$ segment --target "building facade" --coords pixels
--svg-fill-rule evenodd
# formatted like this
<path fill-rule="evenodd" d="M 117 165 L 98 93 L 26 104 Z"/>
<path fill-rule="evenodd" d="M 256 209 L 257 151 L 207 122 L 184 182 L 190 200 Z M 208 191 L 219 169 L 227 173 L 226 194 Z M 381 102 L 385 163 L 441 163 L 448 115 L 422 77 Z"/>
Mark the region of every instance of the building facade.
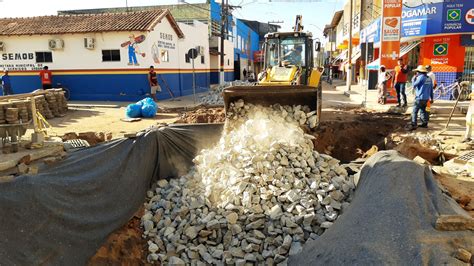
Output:
<path fill-rule="evenodd" d="M 243 74 L 245 69 L 247 74 L 250 70 L 251 71 L 257 74 L 256 71 L 258 71 L 255 66 L 254 59 L 254 53 L 259 50 L 259 35 L 253 30 L 243 21 L 234 17 L 234 25 L 232 33 L 233 37 L 234 53 L 234 75 L 235 79 L 242 80 L 246 78 Z"/>
<path fill-rule="evenodd" d="M 278 32 L 281 27 L 277 25 L 269 23 L 264 23 L 250 20 L 238 19 L 250 28 L 256 35 L 252 33 L 253 38 L 250 39 L 251 47 L 250 51 L 251 57 L 252 70 L 256 74 L 260 73 L 263 69 L 264 57 L 263 45 L 265 41 L 265 36 L 267 33 Z M 249 35 L 242 34 L 244 37 Z M 258 34 L 258 45 L 257 43 L 257 36 Z"/>
<path fill-rule="evenodd" d="M 133 7 L 102 8 L 96 9 L 72 10 L 59 11 L 58 14 L 64 15 L 85 14 L 116 13 L 144 11 L 150 11 L 158 9 L 168 9 L 171 13 L 177 22 L 192 25 L 197 21 L 205 24 L 208 28 L 207 35 L 198 36 L 201 38 L 207 36 L 209 44 L 209 55 L 211 68 L 210 71 L 210 84 L 219 84 L 220 60 L 220 46 L 222 18 L 221 17 L 221 5 L 214 0 L 206 0 L 206 3 L 186 3 L 184 2 L 176 4 L 164 5 L 139 6 Z M 234 51 L 233 42 L 231 38 L 233 29 L 232 24 L 233 19 L 230 15 L 227 29 L 229 34 L 225 34 L 224 47 L 226 57 L 230 55 Z M 224 61 L 225 81 L 230 81 L 234 80 L 234 61 L 228 63 L 228 59 Z"/>
<path fill-rule="evenodd" d="M 162 99 L 169 98 L 168 87 L 176 97 L 192 93 L 192 79 L 193 73 L 192 60 L 186 55 L 190 48 L 199 47 L 199 56 L 194 61 L 194 70 L 198 92 L 209 88 L 211 81 L 211 65 L 209 53 L 209 43 L 207 38 L 208 26 L 197 21 L 192 25 L 178 24 L 167 9 L 137 12 L 84 15 L 64 15 L 28 18 L 0 19 L 0 34 L 1 48 L 0 69 L 10 70 L 14 93 L 23 93 L 32 91 L 41 87 L 38 72 L 46 65 L 53 73 L 53 87 L 58 83 L 69 88 L 72 100 L 134 101 L 143 98 L 149 91 L 147 76 L 149 66 L 153 65 L 160 76 L 159 81 L 163 91 L 157 96 Z M 232 68 L 233 54 L 229 54 L 227 59 L 229 63 L 228 68 Z"/>
<path fill-rule="evenodd" d="M 402 9 L 400 51 L 397 57 L 401 57 L 412 69 L 419 65 L 431 65 L 440 83 L 450 84 L 459 78 L 474 82 L 474 60 L 474 43 L 472 39 L 474 32 L 474 1 L 456 0 L 448 0 L 418 1 L 408 1 L 404 0 Z M 354 13 L 355 21 L 353 25 L 357 26 L 359 16 L 361 30 L 353 29 L 353 39 L 359 40 L 359 44 L 354 44 L 352 62 L 360 72 L 355 74 L 363 81 L 371 78 L 364 76 L 366 68 L 376 71 L 380 66 L 379 61 L 382 7 L 383 0 L 361 0 L 354 3 L 355 12 L 360 12 L 360 16 Z M 348 61 L 347 57 L 346 24 L 347 16 L 345 15 L 336 27 L 336 41 L 338 45 L 341 61 Z M 368 53 L 366 59 L 362 54 L 366 44 Z M 374 88 L 377 81 L 369 82 L 369 88 Z M 370 76 L 377 77 L 376 73 Z M 344 14 L 347 9 L 345 5 Z"/>

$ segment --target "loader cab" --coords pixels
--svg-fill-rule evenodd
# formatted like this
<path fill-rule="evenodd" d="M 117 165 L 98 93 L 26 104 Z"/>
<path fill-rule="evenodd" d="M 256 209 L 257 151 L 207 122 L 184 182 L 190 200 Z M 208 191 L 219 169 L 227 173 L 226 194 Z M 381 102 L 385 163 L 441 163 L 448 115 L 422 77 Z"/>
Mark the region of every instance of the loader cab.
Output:
<path fill-rule="evenodd" d="M 265 36 L 266 40 L 264 44 L 265 57 L 264 62 L 264 70 L 276 72 L 275 71 L 287 73 L 286 78 L 293 79 L 297 74 L 299 77 L 297 83 L 302 85 L 307 84 L 308 77 L 313 67 L 313 42 L 311 33 L 297 32 L 290 32 L 282 33 L 278 32 L 276 33 L 270 33 Z M 286 80 L 286 82 L 290 82 L 290 80 Z M 280 82 L 284 82 L 281 79 Z"/>

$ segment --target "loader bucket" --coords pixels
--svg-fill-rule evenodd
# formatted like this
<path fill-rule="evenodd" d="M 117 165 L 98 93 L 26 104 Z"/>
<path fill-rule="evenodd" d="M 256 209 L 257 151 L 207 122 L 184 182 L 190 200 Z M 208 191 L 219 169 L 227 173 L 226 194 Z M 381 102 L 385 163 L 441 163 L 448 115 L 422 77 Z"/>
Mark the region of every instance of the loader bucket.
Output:
<path fill-rule="evenodd" d="M 256 105 L 269 106 L 274 104 L 287 105 L 307 105 L 312 111 L 317 110 L 318 90 L 317 88 L 303 85 L 299 85 L 265 86 L 260 86 L 235 86 L 224 89 L 223 95 L 224 99 L 226 113 L 230 107 L 230 103 L 243 99 L 245 103 L 250 103 Z"/>

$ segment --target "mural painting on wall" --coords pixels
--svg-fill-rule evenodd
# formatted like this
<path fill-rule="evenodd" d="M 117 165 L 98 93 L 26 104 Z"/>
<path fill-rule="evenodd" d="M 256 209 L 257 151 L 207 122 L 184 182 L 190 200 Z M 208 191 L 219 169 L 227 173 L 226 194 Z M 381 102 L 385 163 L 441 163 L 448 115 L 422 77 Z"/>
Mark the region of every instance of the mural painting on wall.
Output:
<path fill-rule="evenodd" d="M 151 52 L 153 60 L 157 65 L 161 62 L 169 62 L 169 50 L 173 50 L 176 49 L 176 45 L 173 41 L 173 35 L 171 34 L 164 33 L 160 33 L 160 37 L 158 41 L 153 43 L 151 48 Z"/>
<path fill-rule="evenodd" d="M 139 66 L 139 65 L 136 54 L 140 54 L 143 57 L 145 57 L 145 53 L 140 53 L 138 44 L 142 43 L 145 39 L 145 35 L 140 35 L 136 37 L 135 36 L 134 34 L 131 34 L 128 41 L 121 44 L 121 48 L 127 47 L 128 51 L 128 58 L 129 60 L 128 65 L 134 65 Z"/>
<path fill-rule="evenodd" d="M 151 52 L 153 60 L 156 64 L 159 64 L 160 62 L 159 54 L 159 50 L 157 45 L 158 44 L 154 43 L 151 48 Z"/>

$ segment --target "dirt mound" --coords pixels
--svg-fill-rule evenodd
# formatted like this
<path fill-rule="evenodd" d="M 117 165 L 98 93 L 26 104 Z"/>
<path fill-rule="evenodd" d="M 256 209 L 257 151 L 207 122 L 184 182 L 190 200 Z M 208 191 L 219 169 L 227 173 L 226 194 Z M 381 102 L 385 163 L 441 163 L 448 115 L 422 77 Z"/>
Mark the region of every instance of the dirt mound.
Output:
<path fill-rule="evenodd" d="M 72 132 L 68 132 L 61 137 L 62 141 L 64 141 L 76 139 L 80 139 L 85 140 L 92 146 L 96 145 L 107 140 L 107 141 L 112 139 L 112 133 L 108 132 L 107 133 L 101 132 L 83 132 L 76 134 L 78 133 Z"/>
<path fill-rule="evenodd" d="M 318 152 L 327 154 L 344 162 L 348 162 L 360 157 L 369 149 L 373 149 L 373 145 L 377 146 L 378 150 L 382 150 L 386 149 L 385 144 L 385 139 L 389 134 L 402 128 L 405 123 L 403 116 L 390 115 L 374 113 L 361 113 L 357 114 L 345 113 L 346 116 L 342 117 L 335 116 L 335 119 L 328 121 L 322 121 L 319 128 L 312 134 L 317 138 L 314 140 L 315 148 Z"/>
<path fill-rule="evenodd" d="M 225 120 L 225 113 L 224 108 L 220 107 L 216 107 L 218 108 L 201 108 L 196 110 L 185 112 L 181 115 L 180 119 L 177 120 L 176 123 L 190 123 L 188 124 L 197 123 L 223 123 Z"/>
<path fill-rule="evenodd" d="M 143 208 L 125 225 L 111 234 L 103 245 L 99 248 L 97 252 L 89 261 L 88 265 L 143 265 L 148 264 L 146 260 L 146 255 L 147 245 L 146 240 L 142 238 L 142 230 L 140 224 L 140 218 L 143 213 Z"/>
<path fill-rule="evenodd" d="M 451 178 L 440 174 L 436 174 L 435 176 L 440 182 L 449 192 L 450 196 L 463 208 L 474 218 L 474 187 L 473 183 L 464 180 L 460 180 L 455 178 Z"/>
<path fill-rule="evenodd" d="M 433 165 L 437 165 L 441 164 L 445 161 L 449 160 L 455 157 L 456 155 L 443 152 L 437 147 L 437 143 L 435 139 L 429 139 L 428 141 L 410 136 L 401 139 L 401 143 L 398 144 L 394 149 L 401 153 L 406 157 L 413 160 L 414 158 L 418 156 L 426 160 Z"/>

